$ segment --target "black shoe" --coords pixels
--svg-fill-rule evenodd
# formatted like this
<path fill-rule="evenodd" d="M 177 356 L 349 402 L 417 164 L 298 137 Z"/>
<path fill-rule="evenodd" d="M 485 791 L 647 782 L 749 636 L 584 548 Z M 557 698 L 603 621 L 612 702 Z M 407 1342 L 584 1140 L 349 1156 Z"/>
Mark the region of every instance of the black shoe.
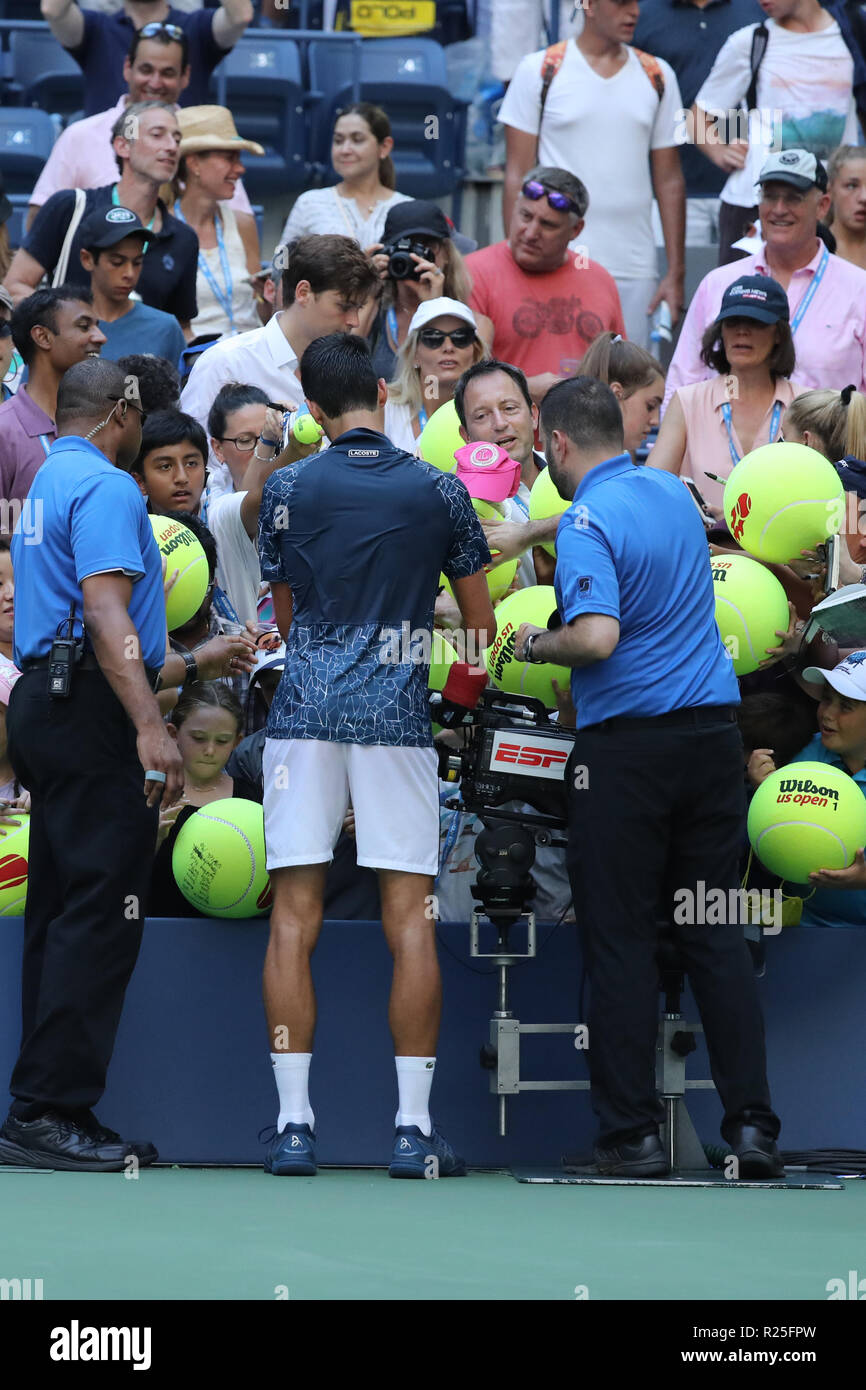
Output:
<path fill-rule="evenodd" d="M 88 1111 L 76 1117 L 81 1126 L 96 1141 L 102 1144 L 113 1144 L 124 1145 L 137 1157 L 140 1166 L 147 1166 L 158 1160 L 159 1155 L 155 1146 L 149 1141 L 124 1140 L 118 1133 L 102 1125 L 92 1112 Z"/>
<path fill-rule="evenodd" d="M 786 1176 L 783 1161 L 775 1141 L 756 1126 L 743 1124 L 736 1127 L 729 1142 L 729 1149 L 737 1159 L 738 1165 L 737 1177 L 742 1178 L 766 1179 Z"/>
<path fill-rule="evenodd" d="M 594 1162 L 602 1174 L 611 1176 L 634 1177 L 660 1177 L 669 1175 L 669 1166 L 658 1135 L 653 1134 L 607 1147 L 596 1145 L 594 1149 Z"/>
<path fill-rule="evenodd" d="M 9 1116 L 0 1130 L 0 1164 L 72 1171 L 122 1171 L 133 1151 L 128 1142 L 105 1140 L 68 1116 L 49 1112 L 30 1122 Z"/>

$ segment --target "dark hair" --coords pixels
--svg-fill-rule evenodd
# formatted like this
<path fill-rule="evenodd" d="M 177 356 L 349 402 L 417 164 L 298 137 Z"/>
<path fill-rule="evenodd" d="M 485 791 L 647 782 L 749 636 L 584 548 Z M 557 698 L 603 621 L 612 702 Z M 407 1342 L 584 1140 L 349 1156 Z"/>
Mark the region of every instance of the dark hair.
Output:
<path fill-rule="evenodd" d="M 210 436 L 221 441 L 223 437 L 229 415 L 245 406 L 253 404 L 269 404 L 269 395 L 259 387 L 237 382 L 229 382 L 222 387 L 215 398 L 209 412 L 207 420 L 207 428 Z"/>
<path fill-rule="evenodd" d="M 210 584 L 214 581 L 218 559 L 217 545 L 213 534 L 200 518 L 189 512 L 173 510 L 169 511 L 161 511 L 155 514 L 178 521 L 192 531 L 204 550 L 208 565 Z"/>
<path fill-rule="evenodd" d="M 379 278 L 358 243 L 352 238 L 340 235 L 323 235 L 312 234 L 298 238 L 289 248 L 287 263 L 282 276 L 283 304 L 287 306 L 293 303 L 298 282 L 308 281 L 315 295 L 332 290 L 340 292 L 348 301 L 359 305 L 369 298 L 379 285 Z"/>
<path fill-rule="evenodd" d="M 757 748 L 772 748 L 775 765 L 779 768 L 787 763 L 807 745 L 816 732 L 816 705 L 811 707 L 802 700 L 774 692 L 758 692 L 744 695 L 737 711 L 737 718 L 745 750 L 748 755 Z"/>
<path fill-rule="evenodd" d="M 24 362 L 29 368 L 36 356 L 36 348 L 32 338 L 32 329 L 40 325 L 56 333 L 56 315 L 59 304 L 78 301 L 92 306 L 91 290 L 65 284 L 56 288 L 37 289 L 17 305 L 10 320 L 14 345 Z"/>
<path fill-rule="evenodd" d="M 795 369 L 795 348 L 790 326 L 788 320 L 780 319 L 775 326 L 778 332 L 778 340 L 768 360 L 768 368 L 774 381 L 779 377 L 789 378 Z M 701 360 L 713 371 L 726 375 L 732 371 L 725 353 L 722 335 L 722 323 L 712 322 L 703 333 L 700 355 Z"/>
<path fill-rule="evenodd" d="M 352 410 L 375 410 L 378 397 L 378 378 L 373 365 L 369 347 L 363 338 L 346 333 L 335 333 L 316 338 L 305 350 L 300 360 L 300 376 L 304 397 L 318 405 L 328 419 L 334 419 Z"/>
<path fill-rule="evenodd" d="M 137 376 L 142 407 L 147 414 L 178 407 L 180 395 L 180 376 L 175 366 L 167 359 L 149 354 L 132 354 L 117 360 L 118 364 L 126 374 Z"/>
<path fill-rule="evenodd" d="M 464 401 L 466 387 L 475 379 L 498 372 L 504 373 L 511 378 L 520 391 L 530 411 L 533 403 L 525 375 L 519 368 L 509 363 L 494 359 L 480 360 L 468 368 L 461 376 L 456 386 L 453 399 L 456 412 L 462 428 L 466 428 Z"/>
<path fill-rule="evenodd" d="M 180 39 L 174 38 L 163 28 L 156 33 L 149 34 L 144 39 L 140 30 L 135 32 L 131 40 L 127 55 L 131 64 L 135 61 L 139 45 L 143 41 L 158 43 L 166 47 L 173 44 L 178 44 L 182 51 L 182 60 L 181 65 L 182 71 L 189 66 L 189 43 L 187 34 L 183 31 Z"/>
<path fill-rule="evenodd" d="M 0 553 L 11 553 L 11 541 L 8 535 L 0 535 Z"/>
<path fill-rule="evenodd" d="M 392 128 L 386 112 L 380 107 L 368 102 L 359 102 L 336 111 L 334 128 L 341 117 L 357 114 L 366 123 L 378 144 L 392 136 Z M 396 186 L 396 173 L 393 161 L 390 155 L 386 155 L 379 163 L 379 179 L 382 185 L 393 190 Z"/>
<path fill-rule="evenodd" d="M 621 452 L 623 447 L 623 422 L 619 402 L 610 387 L 596 378 L 580 376 L 559 381 L 545 395 L 540 408 L 541 426 L 547 439 L 555 429 L 565 434 L 579 449 L 593 449 L 610 446 Z"/>
<path fill-rule="evenodd" d="M 126 378 L 118 364 L 107 359 L 88 357 L 70 367 L 62 376 L 58 390 L 55 418 L 58 431 L 70 420 L 95 420 L 109 415 L 118 402 L 125 399 Z"/>
<path fill-rule="evenodd" d="M 123 138 L 132 143 L 137 138 L 135 132 L 138 119 L 146 110 L 161 108 L 171 114 L 173 118 L 177 119 L 175 109 L 173 105 L 157 98 L 144 101 L 130 104 L 117 118 L 113 124 L 110 137 L 112 149 L 116 138 Z M 121 156 L 114 151 L 116 163 L 122 175 L 123 172 L 123 161 Z"/>
<path fill-rule="evenodd" d="M 196 681 L 184 690 L 170 715 L 170 722 L 178 729 L 199 708 L 224 709 L 236 720 L 237 733 L 241 732 L 244 716 L 243 708 L 237 698 L 225 683 L 215 681 L 207 682 Z"/>
<path fill-rule="evenodd" d="M 188 442 L 200 453 L 206 466 L 208 458 L 208 440 L 199 422 L 189 415 L 173 409 L 148 414 L 142 426 L 140 451 L 130 471 L 143 474 L 143 465 L 147 454 L 155 449 Z"/>

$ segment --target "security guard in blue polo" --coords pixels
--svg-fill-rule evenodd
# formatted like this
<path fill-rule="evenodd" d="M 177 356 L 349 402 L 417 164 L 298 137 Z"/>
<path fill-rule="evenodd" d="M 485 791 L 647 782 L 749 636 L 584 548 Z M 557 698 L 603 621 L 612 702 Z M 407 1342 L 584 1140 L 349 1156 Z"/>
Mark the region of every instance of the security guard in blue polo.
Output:
<path fill-rule="evenodd" d="M 712 889 L 723 889 L 725 903 L 737 903 L 738 865 L 745 815 L 742 743 L 735 716 L 740 691 L 715 621 L 713 587 L 703 524 L 681 480 L 663 471 L 635 465 L 623 448 L 622 416 L 614 393 L 599 380 L 577 377 L 555 385 L 542 402 L 541 425 L 551 477 L 562 497 L 575 499 L 558 526 L 555 584 L 562 626 L 552 632 L 524 625 L 517 634 L 516 657 L 571 666 L 578 730 L 569 776 L 569 871 L 576 914 L 582 928 L 591 985 L 589 1062 L 593 1105 L 601 1125 L 594 1156 L 601 1173 L 653 1178 L 669 1171 L 658 1128 L 663 1117 L 654 1082 L 658 1016 L 658 920 L 669 920 L 703 1021 L 714 1081 L 724 1107 L 723 1138 L 738 1161 L 738 1177 L 776 1177 L 784 1172 L 775 1141 L 781 1124 L 771 1107 L 766 1071 L 764 1034 L 751 957 L 735 910 L 718 926 L 695 920 L 701 913 L 675 912 L 672 904 L 705 902 Z"/>
<path fill-rule="evenodd" d="M 102 1095 L 126 989 L 139 949 L 160 807 L 178 801 L 183 787 L 182 760 L 161 716 L 155 693 L 167 645 L 162 563 L 140 492 L 128 470 L 140 450 L 141 404 L 121 370 L 112 362 L 90 358 L 70 369 L 61 380 L 57 408 L 58 437 L 35 479 L 27 502 L 27 528 L 19 527 L 12 540 L 15 593 L 14 656 L 23 673 L 13 689 L 7 717 L 10 759 L 32 799 L 22 987 L 23 1041 L 10 1086 L 14 1101 L 0 1135 L 0 1162 L 55 1169 L 120 1170 L 132 1152 L 144 1163 L 157 1155 L 150 1144 L 133 1145 L 101 1126 L 91 1110 Z"/>

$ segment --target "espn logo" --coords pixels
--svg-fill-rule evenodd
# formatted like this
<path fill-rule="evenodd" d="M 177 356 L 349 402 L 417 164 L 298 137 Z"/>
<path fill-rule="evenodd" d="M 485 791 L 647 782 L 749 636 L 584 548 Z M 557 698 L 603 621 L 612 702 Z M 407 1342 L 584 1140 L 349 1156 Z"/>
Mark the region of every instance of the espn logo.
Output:
<path fill-rule="evenodd" d="M 564 781 L 564 771 L 570 752 L 560 741 L 531 735 L 522 736 L 498 731 L 494 735 L 490 766 L 491 770 L 513 770 L 525 775 L 560 781 Z"/>

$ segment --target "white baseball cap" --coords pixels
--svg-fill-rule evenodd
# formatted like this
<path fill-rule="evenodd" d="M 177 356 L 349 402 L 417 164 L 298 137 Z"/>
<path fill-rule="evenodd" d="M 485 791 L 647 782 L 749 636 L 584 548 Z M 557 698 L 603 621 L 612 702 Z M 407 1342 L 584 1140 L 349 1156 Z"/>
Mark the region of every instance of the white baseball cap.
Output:
<path fill-rule="evenodd" d="M 825 682 L 843 696 L 866 703 L 866 649 L 852 653 L 831 670 L 808 666 L 802 673 L 804 680 L 811 682 Z"/>
<path fill-rule="evenodd" d="M 426 301 L 419 305 L 409 325 L 409 333 L 414 332 L 423 328 L 433 320 L 445 316 L 451 316 L 458 317 L 477 330 L 477 322 L 474 314 L 470 307 L 465 304 L 450 297 L 442 296 Z"/>

